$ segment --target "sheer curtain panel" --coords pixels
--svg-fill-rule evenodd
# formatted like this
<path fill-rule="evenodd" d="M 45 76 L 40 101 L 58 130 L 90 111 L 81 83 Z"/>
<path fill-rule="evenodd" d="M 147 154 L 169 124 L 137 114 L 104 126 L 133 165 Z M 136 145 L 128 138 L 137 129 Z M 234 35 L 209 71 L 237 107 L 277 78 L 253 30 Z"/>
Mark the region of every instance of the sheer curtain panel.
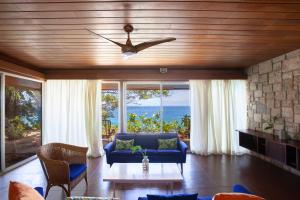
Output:
<path fill-rule="evenodd" d="M 238 134 L 234 131 L 237 129 L 245 129 L 247 126 L 247 94 L 246 81 L 238 80 L 190 80 L 191 104 L 191 151 L 195 153 L 203 155 L 214 154 L 241 154 L 246 150 L 238 146 Z"/>
<path fill-rule="evenodd" d="M 95 157 L 101 155 L 102 145 L 100 126 L 101 128 L 101 82 L 94 80 L 48 80 L 45 85 L 45 97 L 44 122 L 43 143 L 57 142 L 81 146 L 88 146 L 89 150 L 88 155 Z"/>
<path fill-rule="evenodd" d="M 101 82 L 96 80 L 89 80 L 91 81 L 87 81 L 87 87 L 85 97 L 85 113 L 86 119 L 85 117 L 86 130 L 88 145 L 89 148 L 88 153 L 89 156 L 96 157 L 103 155 L 104 151 L 103 152 L 102 136 L 101 132 L 102 122 L 102 113 L 101 92 Z"/>

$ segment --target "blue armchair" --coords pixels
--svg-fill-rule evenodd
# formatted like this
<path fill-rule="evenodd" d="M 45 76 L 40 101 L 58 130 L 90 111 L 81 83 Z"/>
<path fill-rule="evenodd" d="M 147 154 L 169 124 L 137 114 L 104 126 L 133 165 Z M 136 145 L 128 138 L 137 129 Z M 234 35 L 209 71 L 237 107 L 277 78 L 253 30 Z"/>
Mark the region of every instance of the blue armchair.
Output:
<path fill-rule="evenodd" d="M 132 154 L 131 150 L 115 150 L 116 139 L 123 140 L 129 140 L 134 139 L 134 145 L 140 145 L 143 149 L 147 149 L 147 154 L 150 162 L 155 163 L 181 163 L 181 172 L 183 172 L 183 165 L 186 161 L 187 146 L 184 142 L 180 141 L 177 134 L 175 133 L 150 134 L 134 134 L 120 133 L 115 136 L 114 141 L 107 144 L 104 149 L 106 153 L 107 164 L 120 163 L 138 163 L 142 161 L 142 154 L 138 152 Z M 177 149 L 171 150 L 158 150 L 158 139 L 170 139 L 172 138 L 178 138 Z"/>

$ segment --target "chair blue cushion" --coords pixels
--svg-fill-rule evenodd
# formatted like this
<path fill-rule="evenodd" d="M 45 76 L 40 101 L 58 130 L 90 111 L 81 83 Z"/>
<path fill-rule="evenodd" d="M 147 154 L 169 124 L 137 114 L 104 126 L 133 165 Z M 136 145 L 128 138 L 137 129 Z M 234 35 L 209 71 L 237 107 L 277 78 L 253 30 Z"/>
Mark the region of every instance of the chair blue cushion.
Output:
<path fill-rule="evenodd" d="M 70 180 L 72 181 L 82 174 L 84 171 L 85 173 L 86 168 L 87 168 L 86 164 L 71 164 L 69 165 L 70 175 Z"/>
<path fill-rule="evenodd" d="M 147 197 L 139 197 L 138 200 L 148 200 Z"/>
<path fill-rule="evenodd" d="M 198 196 L 197 200 L 212 200 L 212 197 L 203 197 L 199 198 Z M 148 200 L 147 197 L 139 197 L 138 200 Z"/>
<path fill-rule="evenodd" d="M 43 188 L 41 187 L 35 187 L 34 189 L 42 196 L 44 196 L 43 192 Z"/>
<path fill-rule="evenodd" d="M 198 197 L 198 200 L 212 200 L 213 196 L 204 196 L 202 197 Z"/>
<path fill-rule="evenodd" d="M 197 193 L 195 194 L 184 194 L 168 195 L 147 195 L 147 200 L 197 200 L 197 198 L 198 194 Z"/>
<path fill-rule="evenodd" d="M 238 184 L 234 184 L 236 185 L 233 185 L 232 190 L 234 192 L 241 193 L 250 194 L 254 194 L 247 189 L 247 188 L 242 185 Z"/>

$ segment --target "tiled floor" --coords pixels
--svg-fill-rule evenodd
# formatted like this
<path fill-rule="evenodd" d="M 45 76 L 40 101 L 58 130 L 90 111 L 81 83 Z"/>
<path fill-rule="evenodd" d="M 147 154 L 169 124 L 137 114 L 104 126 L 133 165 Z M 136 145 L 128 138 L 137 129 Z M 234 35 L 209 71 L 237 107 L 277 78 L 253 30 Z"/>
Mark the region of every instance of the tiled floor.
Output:
<path fill-rule="evenodd" d="M 184 166 L 184 182 L 175 186 L 175 193 L 190 192 L 196 192 L 200 195 L 208 195 L 224 191 L 231 191 L 231 186 L 235 183 L 241 183 L 245 185 L 254 192 L 270 200 L 277 200 L 300 199 L 300 177 L 283 170 L 259 159 L 248 155 L 240 156 L 212 156 L 204 157 L 189 154 L 187 157 L 187 162 Z M 89 161 L 88 172 L 88 178 L 89 184 L 87 188 L 83 180 L 72 192 L 72 195 L 103 196 L 111 195 L 112 189 L 110 184 L 102 181 L 102 177 L 109 167 L 106 163 L 104 158 L 93 159 Z M 0 199 L 3 200 L 7 199 L 7 188 L 10 180 L 14 180 L 23 182 L 33 186 L 46 186 L 46 182 L 38 160 L 35 160 L 4 175 L 0 176 Z M 122 199 L 131 200 L 137 200 L 137 196 L 144 196 L 149 193 L 167 193 L 167 187 L 159 185 L 123 185 L 117 188 L 117 196 Z M 47 199 L 52 200 L 60 200 L 65 198 L 61 188 L 57 187 L 53 187 L 50 191 Z"/>

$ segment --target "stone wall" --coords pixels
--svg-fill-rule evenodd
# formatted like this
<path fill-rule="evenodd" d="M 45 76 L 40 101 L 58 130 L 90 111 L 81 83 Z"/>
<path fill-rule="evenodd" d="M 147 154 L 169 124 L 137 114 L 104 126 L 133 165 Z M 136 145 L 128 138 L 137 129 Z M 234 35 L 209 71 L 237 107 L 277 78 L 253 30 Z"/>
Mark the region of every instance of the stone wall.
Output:
<path fill-rule="evenodd" d="M 249 94 L 248 105 L 248 128 L 263 131 L 266 123 L 272 121 L 276 115 L 279 119 L 274 122 L 274 133 L 279 135 L 285 129 L 289 135 L 293 138 L 300 132 L 300 49 L 288 53 L 247 68 L 248 78 L 248 90 Z M 269 131 L 273 133 L 273 130 Z"/>

